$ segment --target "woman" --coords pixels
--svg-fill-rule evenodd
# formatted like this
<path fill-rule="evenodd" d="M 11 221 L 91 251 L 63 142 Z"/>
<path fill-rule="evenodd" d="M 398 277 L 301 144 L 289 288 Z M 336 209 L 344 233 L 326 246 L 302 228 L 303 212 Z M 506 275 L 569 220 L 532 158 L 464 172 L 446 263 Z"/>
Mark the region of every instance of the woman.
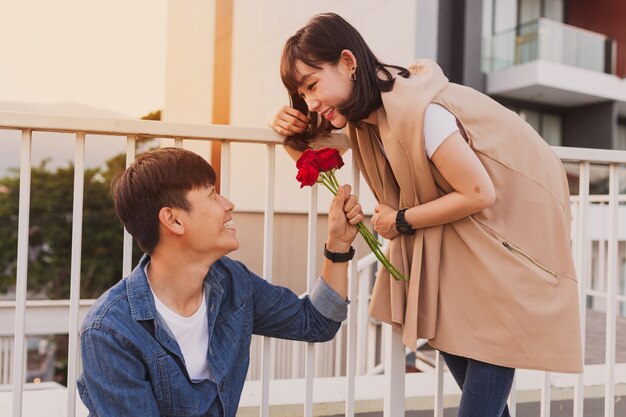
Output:
<path fill-rule="evenodd" d="M 333 128 L 345 128 L 355 160 L 378 201 L 371 221 L 375 230 L 390 241 L 390 259 L 410 280 L 408 284 L 392 280 L 385 269 L 379 270 L 370 307 L 370 316 L 402 328 L 404 343 L 415 350 L 418 337 L 428 339 L 429 344 L 440 351 L 463 393 L 458 416 L 509 416 L 506 402 L 516 368 L 576 373 L 582 370 L 576 276 L 570 249 L 569 233 L 571 220 L 567 179 L 561 162 L 539 135 L 515 114 L 480 92 L 449 82 L 434 61 L 419 60 L 407 69 L 379 62 L 358 32 L 338 15 L 329 13 L 316 16 L 286 42 L 281 63 L 281 77 L 292 98 L 292 106 L 281 109 L 269 122 L 276 131 L 287 136 L 286 145 L 302 151 L 312 138 Z"/>

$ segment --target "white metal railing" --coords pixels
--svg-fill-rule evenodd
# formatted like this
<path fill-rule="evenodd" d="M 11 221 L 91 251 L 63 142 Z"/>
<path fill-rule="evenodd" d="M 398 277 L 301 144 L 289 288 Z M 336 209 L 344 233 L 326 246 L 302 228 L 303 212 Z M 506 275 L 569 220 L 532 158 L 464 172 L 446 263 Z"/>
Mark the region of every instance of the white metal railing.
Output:
<path fill-rule="evenodd" d="M 109 135 L 126 137 L 126 156 L 128 165 L 135 157 L 135 144 L 138 137 L 171 138 L 179 148 L 184 139 L 222 142 L 222 194 L 228 196 L 230 191 L 231 143 L 253 143 L 266 145 L 267 154 L 263 249 L 263 275 L 271 282 L 274 207 L 275 191 L 274 186 L 276 145 L 282 143 L 282 138 L 268 129 L 69 117 L 12 113 L 0 113 L 0 129 L 21 130 L 20 183 L 16 295 L 16 302 L 0 302 L 0 375 L 12 381 L 12 417 L 22 416 L 25 346 L 26 336 L 44 331 L 37 322 L 37 314 L 45 314 L 57 324 L 47 332 L 69 333 L 70 345 L 66 410 L 68 416 L 76 415 L 76 377 L 78 373 L 78 328 L 90 301 L 79 298 L 84 157 L 84 146 L 87 135 Z M 574 388 L 574 416 L 582 416 L 586 386 L 598 383 L 598 373 L 604 373 L 605 399 L 605 417 L 614 417 L 615 383 L 625 384 L 626 380 L 616 371 L 615 356 L 617 301 L 626 301 L 618 292 L 618 241 L 624 240 L 618 202 L 625 198 L 619 195 L 619 169 L 626 164 L 626 152 L 565 148 L 554 148 L 561 159 L 578 164 L 579 194 L 572 199 L 575 217 L 572 240 L 580 286 L 581 330 L 585 334 L 586 296 L 606 298 L 606 364 L 602 367 L 586 367 L 586 373 L 570 378 L 557 374 L 543 373 L 540 379 L 519 372 L 514 386 L 521 390 L 539 386 L 542 415 L 549 416 L 553 386 Z M 75 168 L 70 299 L 56 302 L 26 301 L 31 155 L 32 134 L 35 130 L 72 133 L 75 138 Z M 378 344 L 366 313 L 374 258 L 370 256 L 350 268 L 349 298 L 353 301 L 346 324 L 331 349 L 335 361 L 331 367 L 332 380 L 341 381 L 345 416 L 353 416 L 357 408 L 357 386 L 364 377 L 370 383 L 379 384 L 377 390 L 384 399 L 384 416 L 388 417 L 404 415 L 405 393 L 413 392 L 414 385 L 403 383 L 413 377 L 405 375 L 405 350 L 398 335 L 384 324 L 385 343 Z M 589 288 L 592 251 L 595 247 L 590 236 L 590 210 L 593 204 L 606 204 L 609 234 L 603 239 L 606 256 L 606 291 Z M 281 381 L 273 379 L 270 365 L 276 351 L 282 347 L 266 338 L 262 343 L 260 381 L 247 381 L 246 386 L 260 393 L 257 405 L 261 416 L 269 416 L 271 401 L 270 393 Z M 313 384 L 315 371 L 314 362 L 327 354 L 310 344 L 290 362 L 304 364 L 304 377 L 295 378 L 303 382 L 304 394 L 301 404 L 305 416 L 313 416 L 313 392 L 324 388 Z M 445 372 L 441 357 L 437 355 L 435 372 L 422 374 L 429 382 L 419 388 L 432 393 L 434 416 L 443 416 L 443 399 L 450 391 L 444 385 Z M 310 194 L 308 237 L 308 279 L 309 289 L 315 277 L 316 256 L 320 249 L 315 246 L 315 230 L 317 214 L 317 188 L 312 188 Z M 602 197 L 589 194 L 590 170 L 594 164 L 609 166 L 609 195 Z M 124 275 L 131 271 L 131 238 L 125 233 L 123 267 Z M 348 146 L 343 135 L 334 135 L 326 144 L 339 147 Z M 384 368 L 384 377 L 366 376 L 367 370 Z M 352 182 L 358 194 L 359 175 L 354 167 Z M 510 398 L 511 413 L 515 415 L 516 397 L 514 389 Z M 7 336 L 14 338 L 11 352 L 7 353 Z M 8 371 L 7 364 L 11 359 L 13 364 Z M 6 323 L 14 323 L 13 329 Z"/>

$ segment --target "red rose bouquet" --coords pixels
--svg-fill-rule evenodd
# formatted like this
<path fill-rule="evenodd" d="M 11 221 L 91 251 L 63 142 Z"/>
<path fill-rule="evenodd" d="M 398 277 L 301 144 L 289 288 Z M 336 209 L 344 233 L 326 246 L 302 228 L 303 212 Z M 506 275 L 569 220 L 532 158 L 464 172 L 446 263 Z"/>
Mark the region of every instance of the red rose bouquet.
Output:
<path fill-rule="evenodd" d="M 319 183 L 323 185 L 336 196 L 339 186 L 340 186 L 335 175 L 335 170 L 341 168 L 344 164 L 340 154 L 336 149 L 328 148 L 323 148 L 318 150 L 306 149 L 296 163 L 296 167 L 298 171 L 296 178 L 300 183 L 300 187 L 309 186 Z M 372 234 L 361 221 L 355 226 L 374 254 L 381 263 L 396 280 L 409 281 L 405 276 L 396 269 L 382 252 L 381 248 L 381 244 Z"/>

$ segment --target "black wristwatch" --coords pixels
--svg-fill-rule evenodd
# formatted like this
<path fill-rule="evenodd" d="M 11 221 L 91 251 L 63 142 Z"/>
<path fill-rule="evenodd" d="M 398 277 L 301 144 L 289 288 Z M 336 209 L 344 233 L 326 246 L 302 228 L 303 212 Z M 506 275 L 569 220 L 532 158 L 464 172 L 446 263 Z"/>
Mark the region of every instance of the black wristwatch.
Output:
<path fill-rule="evenodd" d="M 324 256 L 330 260 L 334 263 L 347 262 L 353 259 L 355 253 L 355 249 L 351 246 L 348 252 L 342 253 L 332 252 L 328 250 L 325 243 L 324 248 Z"/>
<path fill-rule="evenodd" d="M 405 213 L 408 208 L 404 208 L 399 210 L 398 211 L 396 217 L 396 228 L 399 233 L 404 234 L 411 234 L 415 233 L 415 229 L 406 221 L 405 217 Z"/>

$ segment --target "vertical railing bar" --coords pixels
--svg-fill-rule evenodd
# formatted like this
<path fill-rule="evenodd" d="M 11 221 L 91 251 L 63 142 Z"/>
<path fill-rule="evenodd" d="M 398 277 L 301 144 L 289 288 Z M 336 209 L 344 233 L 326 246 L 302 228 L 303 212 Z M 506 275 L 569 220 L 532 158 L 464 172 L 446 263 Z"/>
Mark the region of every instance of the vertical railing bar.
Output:
<path fill-rule="evenodd" d="M 598 239 L 598 262 L 599 268 L 597 287 L 595 291 L 606 292 L 606 283 L 608 274 L 607 269 L 607 252 L 608 240 L 604 239 Z M 608 210 L 608 205 L 604 204 L 600 204 L 601 208 L 607 208 Z"/>
<path fill-rule="evenodd" d="M 275 183 L 275 144 L 267 144 L 267 150 L 268 162 L 266 180 L 266 191 L 264 217 L 263 263 L 263 276 L 268 282 L 272 283 L 273 259 L 273 242 Z M 269 337 L 263 337 L 261 368 L 262 369 L 260 417 L 269 417 L 269 378 L 270 356 L 271 350 Z"/>
<path fill-rule="evenodd" d="M 344 338 L 344 331 L 348 331 L 346 325 L 342 324 L 332 343 L 334 344 L 335 359 L 333 377 L 340 377 L 342 372 L 343 356 L 342 349 Z M 347 362 L 346 365 L 347 368 Z"/>
<path fill-rule="evenodd" d="M 611 164 L 609 169 L 610 173 L 609 186 L 609 231 L 607 264 L 607 290 L 606 311 L 605 368 L 606 372 L 604 413 L 605 417 L 614 417 L 615 373 L 615 352 L 616 330 L 616 293 L 618 253 L 617 236 L 619 202 L 618 203 L 619 191 L 619 180 L 618 173 L 619 167 L 615 164 Z"/>
<path fill-rule="evenodd" d="M 10 352 L 9 348 L 10 346 L 9 337 L 2 337 L 2 378 L 0 384 L 9 384 L 9 362 Z"/>
<path fill-rule="evenodd" d="M 367 340 L 368 340 L 367 347 L 367 360 L 366 373 L 376 366 L 376 362 L 377 340 L 377 324 L 368 321 L 367 326 L 367 331 L 368 335 Z"/>
<path fill-rule="evenodd" d="M 510 417 L 516 417 L 517 399 L 517 391 L 516 387 L 517 383 L 517 377 L 518 376 L 514 375 L 512 383 L 511 389 L 508 400 L 508 405 Z"/>
<path fill-rule="evenodd" d="M 367 361 L 368 349 L 367 336 L 369 321 L 369 314 L 368 314 L 370 290 L 370 276 L 373 268 L 369 265 L 359 271 L 358 278 L 359 285 L 357 298 L 358 302 L 356 306 L 357 326 L 356 332 L 357 336 L 356 353 L 356 375 L 363 375 L 367 367 Z"/>
<path fill-rule="evenodd" d="M 13 359 L 13 417 L 22 417 L 22 399 L 25 369 L 25 315 L 26 305 L 29 233 L 30 194 L 31 188 L 31 158 L 32 136 L 31 130 L 27 129 L 22 131 L 22 136 L 20 156 L 20 184 L 18 218 L 18 234 L 17 257 L 15 325 Z"/>
<path fill-rule="evenodd" d="M 589 162 L 581 162 L 579 168 L 579 197 L 577 214 L 576 243 L 575 247 L 576 251 L 575 256 L 578 277 L 579 291 L 579 304 L 582 357 L 583 369 L 584 368 L 586 337 L 586 295 L 588 278 L 589 252 L 590 250 L 588 242 L 589 200 L 589 178 L 590 166 Z M 573 417 L 583 417 L 584 405 L 584 371 L 577 375 L 574 389 L 573 410 Z"/>
<path fill-rule="evenodd" d="M 84 182 L 85 133 L 77 133 L 76 138 L 74 172 L 74 185 L 72 229 L 71 264 L 70 287 L 69 324 L 68 347 L 67 395 L 67 415 L 71 417 L 75 416 L 76 410 L 76 385 L 79 347 L 78 338 L 80 289 L 81 271 L 81 259 L 83 216 Z"/>
<path fill-rule="evenodd" d="M 366 372 L 367 366 L 368 345 L 367 341 L 369 318 L 368 312 L 370 289 L 370 278 L 372 271 L 372 266 L 368 265 L 361 270 L 358 275 L 358 302 L 356 306 L 357 310 L 357 356 L 357 365 L 356 370 L 357 374 L 362 375 Z"/>
<path fill-rule="evenodd" d="M 291 378 L 300 378 L 301 374 L 300 373 L 300 369 L 302 353 L 302 348 L 304 344 L 301 342 L 297 342 L 293 341 L 293 353 L 291 363 Z"/>
<path fill-rule="evenodd" d="M 132 237 L 124 227 L 123 252 L 123 265 L 122 276 L 124 277 L 130 275 L 132 268 L 132 253 L 133 241 Z M 127 136 L 126 151 L 126 168 L 128 168 L 135 159 L 136 155 L 136 136 Z"/>
<path fill-rule="evenodd" d="M 405 352 L 405 348 L 402 342 L 401 330 L 400 330 L 387 323 L 383 324 L 385 335 L 384 386 L 384 405 L 383 417 L 400 417 L 405 415 L 404 411 L 405 389 L 405 365 L 406 361 Z"/>
<path fill-rule="evenodd" d="M 434 400 L 434 417 L 443 417 L 444 391 L 444 386 L 443 382 L 444 376 L 444 364 L 443 357 L 438 349 L 436 352 L 435 364 L 436 386 Z"/>
<path fill-rule="evenodd" d="M 541 392 L 541 406 L 540 417 L 550 417 L 551 395 L 551 372 L 544 372 L 544 375 L 542 383 Z"/>
<path fill-rule="evenodd" d="M 182 148 L 183 146 L 183 139 L 181 138 L 175 138 L 174 142 L 174 146 L 177 148 Z"/>
<path fill-rule="evenodd" d="M 317 244 L 316 237 L 317 213 L 318 189 L 316 184 L 310 188 L 310 199 L 308 217 L 308 231 L 307 254 L 307 292 L 310 293 L 313 287 L 316 277 L 316 262 Z M 306 346 L 305 365 L 305 394 L 304 417 L 313 417 L 313 388 L 314 366 L 314 345 L 308 342 Z"/>
<path fill-rule="evenodd" d="M 367 304 L 367 300 L 357 298 L 357 288 L 361 294 L 360 288 L 366 284 L 365 280 L 358 281 L 361 275 L 358 269 L 358 259 L 360 254 L 357 250 L 357 255 L 354 260 L 350 262 L 349 268 L 348 297 L 353 302 L 348 309 L 347 328 L 346 371 L 346 384 L 345 417 L 353 417 L 355 412 L 355 384 L 357 349 L 357 328 L 358 324 L 360 307 L 363 303 Z M 360 178 L 358 168 L 353 162 L 352 167 L 352 194 L 359 196 L 359 188 Z M 361 352 L 365 346 L 361 346 Z"/>

